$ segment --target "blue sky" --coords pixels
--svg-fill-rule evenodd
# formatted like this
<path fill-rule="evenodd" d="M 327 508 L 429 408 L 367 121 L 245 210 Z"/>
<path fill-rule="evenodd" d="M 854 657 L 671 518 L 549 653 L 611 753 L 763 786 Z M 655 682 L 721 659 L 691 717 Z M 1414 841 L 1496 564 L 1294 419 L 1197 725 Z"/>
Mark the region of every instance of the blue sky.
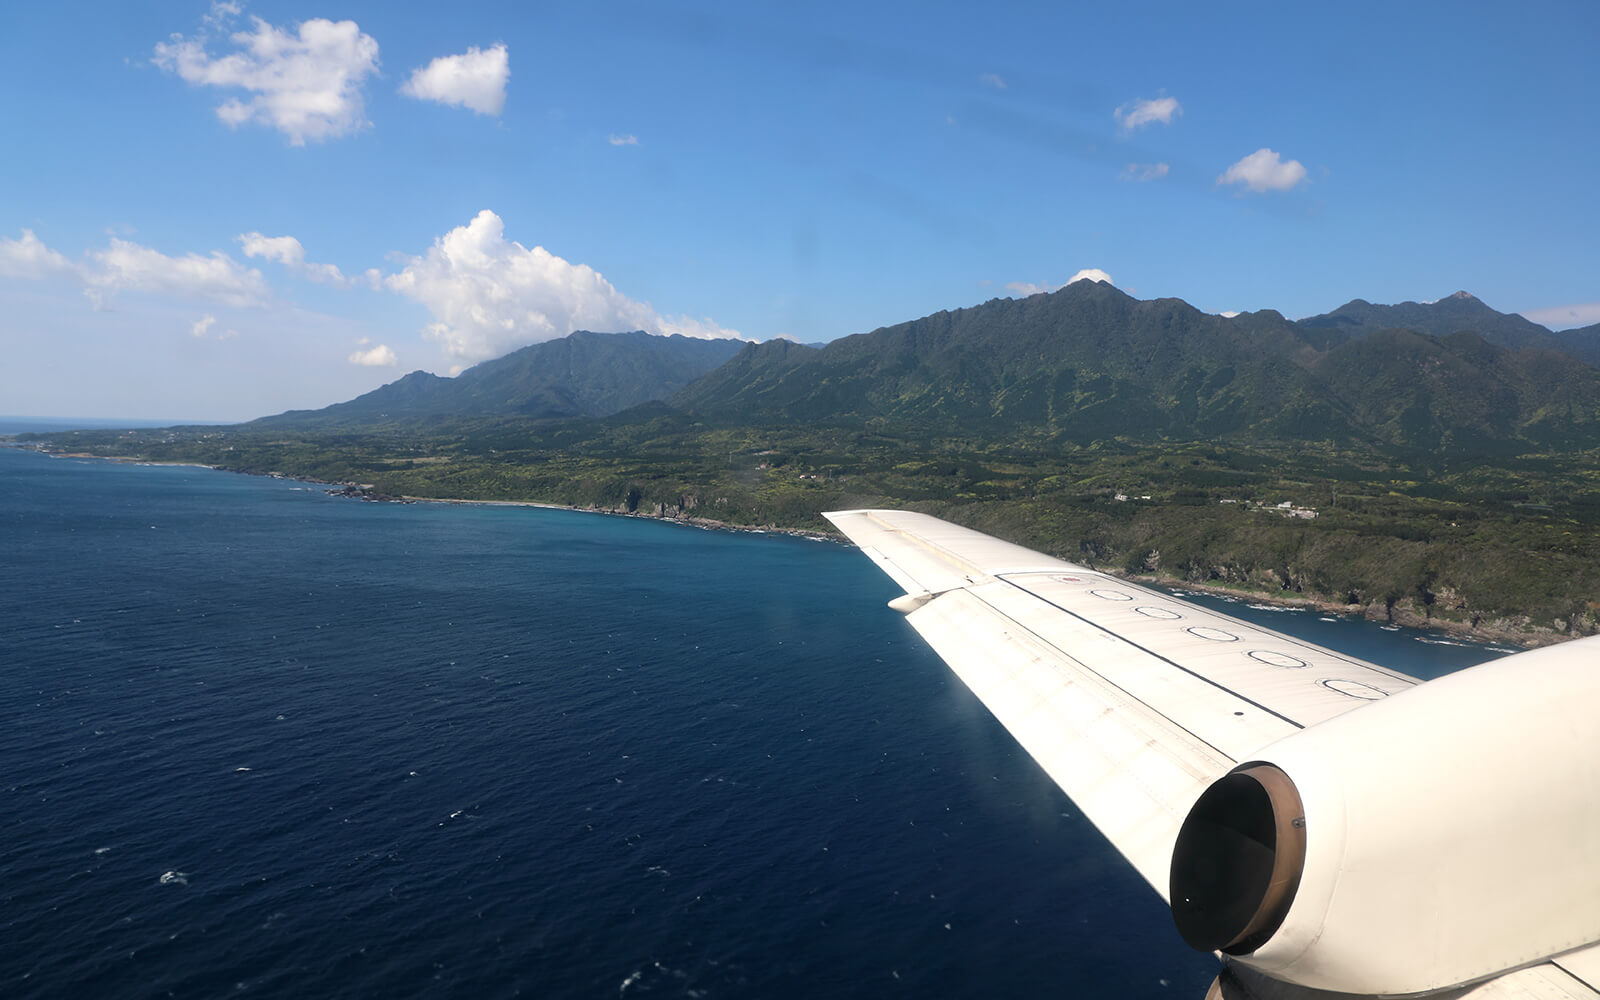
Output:
<path fill-rule="evenodd" d="M 1600 322 L 1600 118 L 1600 7 L 1592 3 L 1283 5 L 734 5 L 275 2 L 10 5 L 0 19 L 0 121 L 9 149 L 0 159 L 0 413 L 231 420 L 341 401 L 419 367 L 442 374 L 579 327 L 821 341 L 1000 296 L 1029 294 L 1096 270 L 1139 298 L 1178 296 L 1207 311 L 1273 308 L 1298 318 L 1351 300 L 1429 300 L 1465 288 L 1492 305 L 1559 328 Z"/>

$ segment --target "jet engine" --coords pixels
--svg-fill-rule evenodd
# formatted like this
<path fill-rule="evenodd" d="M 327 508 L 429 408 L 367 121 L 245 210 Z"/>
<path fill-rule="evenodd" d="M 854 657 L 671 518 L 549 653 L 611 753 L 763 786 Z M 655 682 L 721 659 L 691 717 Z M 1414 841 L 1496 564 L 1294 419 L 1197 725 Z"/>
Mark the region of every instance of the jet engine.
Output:
<path fill-rule="evenodd" d="M 1197 949 L 1222 953 L 1276 980 L 1357 995 L 1420 993 L 1477 981 L 1600 941 L 1600 641 L 1598 637 L 1502 658 L 1368 704 L 1278 741 L 1212 784 L 1196 801 L 1175 840 L 1169 892 L 1175 921 L 1185 941 Z"/>

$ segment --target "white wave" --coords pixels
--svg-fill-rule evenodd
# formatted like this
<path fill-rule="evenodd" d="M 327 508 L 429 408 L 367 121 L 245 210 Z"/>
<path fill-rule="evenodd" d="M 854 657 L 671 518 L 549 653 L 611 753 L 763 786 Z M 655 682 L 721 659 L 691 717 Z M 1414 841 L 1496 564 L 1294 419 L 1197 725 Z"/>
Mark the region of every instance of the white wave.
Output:
<path fill-rule="evenodd" d="M 172 870 L 162 874 L 159 879 L 159 883 L 164 885 L 169 884 L 184 885 L 188 884 L 187 874 L 183 872 Z"/>

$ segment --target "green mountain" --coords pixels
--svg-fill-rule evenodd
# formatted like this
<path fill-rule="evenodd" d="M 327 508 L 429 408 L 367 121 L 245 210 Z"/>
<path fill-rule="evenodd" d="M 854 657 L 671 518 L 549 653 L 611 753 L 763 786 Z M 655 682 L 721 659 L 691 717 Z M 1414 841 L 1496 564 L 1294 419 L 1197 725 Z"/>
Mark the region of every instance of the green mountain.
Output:
<path fill-rule="evenodd" d="M 871 419 L 976 438 L 1041 433 L 1079 442 L 1116 438 L 1135 441 L 1228 439 L 1325 442 L 1442 453 L 1507 454 L 1531 448 L 1600 444 L 1600 373 L 1544 346 L 1553 335 L 1513 337 L 1527 320 L 1500 315 L 1464 293 L 1441 305 L 1384 307 L 1353 303 L 1334 313 L 1344 325 L 1293 323 L 1270 310 L 1227 318 L 1206 314 L 1177 299 L 1137 300 L 1106 284 L 1081 281 L 1049 295 L 992 301 L 835 341 L 816 351 L 781 342 L 747 346 L 732 360 L 668 400 L 670 405 L 713 424 L 854 423 Z M 1382 326 L 1411 316 L 1441 330 L 1476 317 L 1503 339 L 1532 344 L 1511 350 L 1474 331 L 1437 334 Z"/>
<path fill-rule="evenodd" d="M 1298 326 L 1328 337 L 1328 346 L 1387 329 L 1404 329 L 1441 336 L 1467 331 L 1474 332 L 1490 344 L 1515 350 L 1530 348 L 1564 351 L 1564 343 L 1547 329 L 1519 315 L 1500 313 L 1465 291 L 1458 292 L 1431 303 L 1405 302 L 1393 305 L 1374 304 L 1358 298 L 1330 312 L 1298 321 Z"/>
<path fill-rule="evenodd" d="M 834 341 L 817 351 L 770 343 L 748 347 L 733 361 L 687 388 L 668 402 L 701 418 L 724 422 L 780 420 L 805 422 L 881 418 L 932 425 L 970 433 L 1035 428 L 1077 439 L 1162 433 L 1182 427 L 1206 433 L 1229 433 L 1272 418 L 1292 396 L 1312 389 L 1304 363 L 1316 350 L 1292 323 L 1260 313 L 1243 323 L 1206 314 L 1177 299 L 1140 301 L 1107 284 L 1083 280 L 1051 294 L 989 302 Z"/>
<path fill-rule="evenodd" d="M 1553 332 L 1552 336 L 1561 344 L 1561 349 L 1569 355 L 1591 365 L 1600 366 L 1600 323 L 1586 327 Z"/>
<path fill-rule="evenodd" d="M 1107 284 L 1081 280 L 1051 294 L 990 301 L 810 347 L 781 339 L 764 343 L 580 332 L 483 363 L 451 379 L 418 371 L 351 401 L 314 411 L 295 411 L 254 422 L 263 429 L 324 430 L 583 417 L 611 417 L 624 423 L 657 420 L 670 411 L 707 426 L 857 425 L 874 420 L 921 432 L 975 439 L 1040 438 L 1083 443 L 1109 439 L 1137 442 L 1226 439 L 1246 443 L 1298 441 L 1439 454 L 1507 455 L 1523 451 L 1600 445 L 1600 370 L 1571 359 L 1600 353 L 1600 328 L 1555 334 L 1520 317 L 1501 314 L 1464 292 L 1434 303 L 1385 306 L 1356 300 L 1330 313 L 1293 323 L 1272 309 L 1227 318 L 1202 312 L 1179 299 L 1138 300 Z"/>
<path fill-rule="evenodd" d="M 1313 367 L 1329 397 L 1346 409 L 1350 424 L 1376 443 L 1441 453 L 1506 454 L 1533 447 L 1543 449 L 1600 444 L 1600 371 L 1576 364 L 1558 352 L 1530 349 L 1513 351 L 1494 345 L 1472 331 L 1437 337 L 1408 330 L 1387 330 L 1344 343 L 1317 359 Z"/>
<path fill-rule="evenodd" d="M 353 400 L 316 410 L 291 411 L 252 422 L 254 427 L 309 429 L 431 422 L 447 418 L 472 417 L 550 418 L 609 415 L 652 400 L 665 399 L 741 351 L 740 341 L 655 336 L 640 332 L 607 334 L 579 331 L 558 340 L 532 345 L 473 367 L 450 379 L 418 370 Z"/>

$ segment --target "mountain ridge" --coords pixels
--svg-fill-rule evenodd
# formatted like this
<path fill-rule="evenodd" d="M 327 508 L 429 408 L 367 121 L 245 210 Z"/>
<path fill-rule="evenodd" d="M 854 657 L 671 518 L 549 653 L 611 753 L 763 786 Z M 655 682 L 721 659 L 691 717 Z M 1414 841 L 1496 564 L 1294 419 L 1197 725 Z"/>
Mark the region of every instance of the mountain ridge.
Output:
<path fill-rule="evenodd" d="M 733 356 L 744 342 L 654 335 L 639 331 L 610 334 L 576 331 L 566 337 L 531 345 L 472 367 L 450 379 L 419 370 L 348 401 L 315 410 L 290 411 L 251 422 L 250 426 L 269 428 L 320 426 L 359 426 L 381 422 L 417 422 L 459 417 L 520 417 L 536 419 L 609 415 L 652 400 L 665 398 Z"/>
<path fill-rule="evenodd" d="M 1590 350 L 1600 361 L 1600 326 L 1558 335 L 1522 317 L 1499 313 L 1464 290 L 1433 302 L 1383 305 L 1356 298 L 1329 312 L 1294 322 L 1271 308 L 1227 317 L 1205 313 L 1178 297 L 1138 299 L 1107 283 L 1081 280 L 1051 293 L 995 299 L 811 346 L 780 338 L 760 343 L 581 331 L 486 361 L 450 380 L 418 371 L 347 402 L 314 411 L 293 411 L 254 422 L 264 429 L 358 428 L 386 424 L 604 417 L 645 420 L 665 408 L 713 425 L 852 424 L 877 420 L 986 437 L 1041 434 L 1080 444 L 1100 440 L 1288 439 L 1414 450 L 1495 454 L 1600 441 L 1600 372 L 1580 356 Z"/>

